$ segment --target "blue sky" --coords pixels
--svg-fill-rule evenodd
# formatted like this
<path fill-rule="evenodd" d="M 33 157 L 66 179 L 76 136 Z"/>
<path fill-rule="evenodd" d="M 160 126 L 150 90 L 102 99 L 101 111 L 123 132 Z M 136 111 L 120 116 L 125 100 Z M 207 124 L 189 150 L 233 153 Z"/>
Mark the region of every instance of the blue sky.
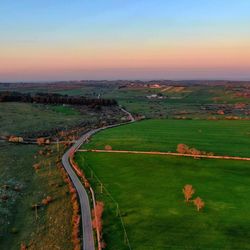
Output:
<path fill-rule="evenodd" d="M 202 66 L 202 70 L 211 72 L 204 74 L 204 78 L 213 78 L 220 77 L 217 69 L 214 76 L 211 68 L 221 68 L 223 77 L 227 76 L 232 77 L 232 69 L 238 77 L 239 71 L 244 73 L 244 79 L 249 70 L 250 62 L 247 58 L 249 54 L 250 34 L 250 1 L 244 0 L 235 1 L 231 0 L 145 0 L 67 0 L 2 0 L 0 4 L 0 66 L 5 65 L 0 72 L 0 80 L 16 80 L 20 78 L 30 80 L 37 80 L 46 78 L 61 79 L 73 77 L 75 72 L 76 78 L 92 77 L 94 79 L 107 69 L 109 73 L 103 75 L 108 78 L 112 77 L 112 70 L 122 72 L 119 78 L 133 78 L 130 72 L 139 68 L 143 79 L 143 67 L 147 72 L 147 79 L 150 75 L 148 71 L 152 70 L 151 78 L 157 78 L 157 72 L 162 71 L 160 75 L 164 76 L 163 71 L 176 70 L 178 75 L 170 75 L 175 78 L 185 78 L 185 73 L 189 68 L 196 78 L 195 71 Z M 194 58 L 190 55 L 193 50 Z M 230 65 L 227 60 L 233 61 Z M 74 73 L 66 75 L 69 71 Z M 135 76 L 140 78 L 140 73 Z M 190 60 L 190 64 L 186 63 Z"/>

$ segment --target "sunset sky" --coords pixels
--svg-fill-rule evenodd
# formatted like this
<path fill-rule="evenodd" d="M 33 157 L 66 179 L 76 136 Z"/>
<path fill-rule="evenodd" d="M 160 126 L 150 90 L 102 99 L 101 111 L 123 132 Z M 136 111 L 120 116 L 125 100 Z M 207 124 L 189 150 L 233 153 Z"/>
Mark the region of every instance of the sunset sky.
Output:
<path fill-rule="evenodd" d="M 37 81 L 93 79 L 229 79 L 250 80 L 250 1 L 246 0 L 87 0 L 1 0 L 0 7 L 0 81 Z"/>

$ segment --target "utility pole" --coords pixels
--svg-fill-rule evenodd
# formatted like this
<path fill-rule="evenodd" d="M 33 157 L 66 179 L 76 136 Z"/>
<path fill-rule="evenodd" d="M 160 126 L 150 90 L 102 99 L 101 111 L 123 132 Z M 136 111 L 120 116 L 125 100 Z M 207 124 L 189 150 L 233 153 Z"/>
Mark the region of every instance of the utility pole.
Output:
<path fill-rule="evenodd" d="M 116 215 L 118 218 L 119 214 L 119 206 L 117 202 L 116 204 Z"/>
<path fill-rule="evenodd" d="M 36 220 L 38 219 L 38 215 L 37 206 L 39 205 L 35 204 L 35 214 Z"/>
<path fill-rule="evenodd" d="M 57 137 L 57 152 L 59 152 L 59 141 Z"/>
<path fill-rule="evenodd" d="M 101 183 L 100 189 L 101 187 L 101 193 L 103 193 L 103 184 Z"/>

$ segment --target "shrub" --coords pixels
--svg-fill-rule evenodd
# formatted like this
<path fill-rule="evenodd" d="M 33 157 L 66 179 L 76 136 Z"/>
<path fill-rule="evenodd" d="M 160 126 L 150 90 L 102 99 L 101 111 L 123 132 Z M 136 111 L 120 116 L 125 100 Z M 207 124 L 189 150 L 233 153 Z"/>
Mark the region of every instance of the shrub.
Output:
<path fill-rule="evenodd" d="M 51 196 L 47 196 L 46 198 L 42 200 L 42 204 L 45 205 L 47 205 L 53 201 L 51 200 L 53 200 Z"/>
<path fill-rule="evenodd" d="M 178 144 L 177 147 L 177 152 L 181 154 L 185 154 L 188 153 L 189 147 L 185 144 Z"/>
<path fill-rule="evenodd" d="M 112 150 L 112 146 L 108 145 L 106 145 L 105 148 L 105 150 Z"/>
<path fill-rule="evenodd" d="M 200 155 L 206 155 L 210 156 L 214 154 L 212 152 L 206 153 L 208 152 L 198 150 L 195 148 L 189 148 L 189 146 L 185 144 L 178 144 L 177 147 L 177 152 L 181 154 L 190 154 L 195 156 Z"/>
<path fill-rule="evenodd" d="M 200 197 L 198 197 L 193 200 L 193 201 L 196 207 L 198 212 L 200 211 L 200 209 L 204 208 L 205 204 Z"/>
<path fill-rule="evenodd" d="M 20 250 L 27 250 L 28 248 L 25 243 L 22 242 L 20 248 Z"/>
<path fill-rule="evenodd" d="M 187 184 L 186 184 L 183 189 L 183 192 L 185 199 L 186 202 L 190 202 L 189 201 L 192 197 L 192 196 L 195 192 L 195 191 L 192 186 L 193 185 Z"/>
<path fill-rule="evenodd" d="M 104 207 L 104 203 L 97 200 L 95 210 L 93 208 L 92 213 L 93 218 L 92 225 L 94 229 L 96 229 L 97 232 L 99 232 L 100 238 L 100 247 L 105 249 L 106 245 L 102 238 L 102 218 Z"/>
<path fill-rule="evenodd" d="M 40 165 L 41 164 L 37 163 L 33 165 L 33 168 L 36 170 L 40 169 Z"/>
<path fill-rule="evenodd" d="M 103 231 L 102 230 L 102 216 L 104 208 L 104 206 L 103 202 L 101 202 L 97 201 L 96 204 L 96 211 L 93 210 L 92 213 L 94 218 L 92 222 L 93 228 L 100 231 L 99 232 Z"/>
<path fill-rule="evenodd" d="M 45 138 L 37 138 L 36 142 L 37 142 L 38 145 L 42 145 L 45 144 Z"/>

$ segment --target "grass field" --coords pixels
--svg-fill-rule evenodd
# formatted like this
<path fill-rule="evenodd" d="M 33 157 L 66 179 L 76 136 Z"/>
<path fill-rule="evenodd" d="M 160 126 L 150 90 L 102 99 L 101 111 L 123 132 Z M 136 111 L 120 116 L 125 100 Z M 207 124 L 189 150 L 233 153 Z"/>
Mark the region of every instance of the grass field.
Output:
<path fill-rule="evenodd" d="M 56 167 L 56 161 L 59 155 L 63 153 L 63 146 L 60 146 L 62 152 L 58 153 L 55 146 L 51 145 L 53 153 L 41 155 L 37 152 L 46 148 L 31 145 L 11 144 L 0 141 L 0 245 L 0 249 L 12 250 L 19 249 L 22 242 L 29 246 L 30 250 L 44 249 L 49 250 L 61 249 L 66 250 L 73 249 L 72 239 L 72 205 L 68 187 L 63 181 L 61 174 Z M 118 107 L 104 107 L 100 110 L 96 110 L 90 107 L 82 106 L 77 107 L 61 105 L 44 105 L 25 103 L 0 103 L 0 136 L 5 135 L 21 135 L 34 137 L 38 137 L 40 132 L 45 132 L 52 135 L 56 129 L 69 129 L 77 125 L 84 129 L 90 128 L 93 126 L 98 126 L 99 122 L 105 121 L 107 122 L 119 120 L 123 114 L 119 112 Z M 38 209 L 38 218 L 36 218 L 35 212 L 31 205 L 38 204 L 47 196 L 51 196 L 53 200 L 48 206 Z M 37 171 L 33 168 L 33 163 L 40 163 L 41 169 Z M 15 187 L 20 185 L 21 190 L 15 191 Z"/>
<path fill-rule="evenodd" d="M 89 149 L 97 148 L 98 149 L 104 149 L 105 145 L 111 145 L 113 149 L 122 150 L 164 151 L 170 151 L 175 152 L 178 143 L 183 143 L 203 151 L 212 152 L 218 155 L 243 156 L 250 156 L 250 121 L 218 121 L 196 120 L 147 120 L 144 121 L 103 131 L 99 133 L 91 139 L 90 143 L 84 146 Z"/>
<path fill-rule="evenodd" d="M 108 245 L 107 249 L 128 249 L 123 243 L 123 237 L 121 223 L 115 213 L 116 209 L 115 200 L 119 205 L 132 248 L 137 250 L 172 249 L 250 249 L 250 216 L 248 212 L 250 205 L 249 195 L 250 167 L 249 162 L 239 161 L 200 159 L 146 155 L 131 155 L 111 153 L 78 152 L 77 159 L 97 192 L 98 199 L 103 200 L 106 206 L 104 216 L 104 237 Z M 103 131 L 94 136 L 85 148 L 99 148 L 103 149 L 106 144 L 110 145 L 115 149 L 158 151 L 175 151 L 177 143 L 185 143 L 200 150 L 211 151 L 220 155 L 232 155 L 249 156 L 250 140 L 250 123 L 246 121 L 210 121 L 148 120 Z M 193 205 L 185 205 L 182 189 L 185 184 L 192 184 L 196 190 L 195 196 L 200 196 L 205 202 L 205 208 L 202 212 L 198 213 Z M 97 178 L 102 182 L 107 189 L 100 193 L 100 185 Z M 111 194 L 112 198 L 107 194 L 107 190 Z M 95 178 L 91 179 L 94 173 Z"/>
<path fill-rule="evenodd" d="M 245 162 L 218 160 L 197 160 L 184 158 L 152 156 L 96 153 L 78 153 L 77 159 L 90 179 L 91 173 L 88 167 L 92 168 L 95 173 L 118 203 L 121 210 L 132 249 L 140 250 L 163 249 L 250 249 L 250 216 L 248 212 L 250 207 L 249 195 L 250 169 L 249 163 Z M 100 187 L 95 180 L 91 179 L 95 189 L 98 193 L 98 199 L 104 200 L 105 205 L 104 222 L 104 237 L 108 245 L 107 249 L 126 249 L 123 243 L 122 231 L 120 225 L 119 218 L 115 216 L 115 204 L 106 193 L 100 194 Z M 205 202 L 205 208 L 202 212 L 198 213 L 193 205 L 185 205 L 182 189 L 185 184 L 192 184 L 197 191 L 195 195 L 200 196 Z M 120 234 L 116 231 L 120 228 Z"/>
<path fill-rule="evenodd" d="M 36 160 L 33 159 L 34 154 L 41 149 L 36 146 L 24 145 L 19 145 L 0 143 L 0 238 L 0 249 L 13 250 L 20 249 L 21 241 L 30 246 L 29 249 L 63 249 L 67 250 L 73 248 L 71 241 L 71 223 L 72 210 L 68 188 L 63 181 L 59 171 L 55 166 L 55 161 L 54 157 L 44 159 L 41 157 Z M 41 202 L 48 194 L 55 200 L 46 207 L 38 210 L 38 218 L 36 219 L 35 211 L 32 209 L 32 205 Z M 44 162 L 39 171 L 35 171 L 32 166 L 39 161 Z M 14 191 L 13 188 L 17 186 L 20 187 L 20 191 Z M 7 194 L 8 198 L 5 202 L 1 198 Z M 10 187 L 7 189 L 3 188 L 6 184 Z M 50 168 L 46 162 L 51 161 Z"/>
<path fill-rule="evenodd" d="M 96 153 L 77 153 L 77 159 L 86 173 L 97 193 L 97 199 L 105 201 L 104 222 L 104 236 L 108 250 L 118 250 L 129 249 L 124 242 L 123 230 L 120 219 L 116 215 L 118 202 L 132 248 L 137 250 L 172 249 L 250 249 L 249 182 L 249 163 L 244 162 L 217 160 L 200 160 L 173 157 Z M 71 206 L 68 190 L 54 164 L 56 156 L 51 157 L 52 166 L 44 166 L 36 173 L 32 167 L 34 154 L 39 149 L 35 146 L 0 144 L 0 249 L 18 250 L 22 241 L 29 245 L 29 249 L 67 250 L 72 248 L 71 237 Z M 170 120 L 148 120 L 104 131 L 93 137 L 86 148 L 104 149 L 105 145 L 111 145 L 113 149 L 156 151 L 176 151 L 177 144 L 184 143 L 203 151 L 212 152 L 218 155 L 250 156 L 250 121 Z M 182 116 L 201 119 L 213 115 L 218 106 L 210 112 L 204 109 L 205 105 L 242 102 L 249 103 L 248 98 L 235 97 L 235 91 L 228 91 L 222 86 L 191 86 L 184 90 L 174 87 L 163 92 L 159 89 L 143 88 L 119 88 L 115 85 L 102 86 L 84 86 L 78 89 L 51 89 L 51 91 L 71 95 L 85 95 L 89 97 L 115 98 L 119 104 L 125 106 L 130 112 L 148 117 L 170 117 Z M 83 107 L 75 109 L 69 106 L 20 103 L 0 103 L 0 135 L 22 134 L 59 128 L 65 129 L 85 121 L 96 123 L 100 117 L 104 120 L 120 115 L 112 111 L 105 116 L 106 110 L 97 111 Z M 182 189 L 186 183 L 192 184 L 206 204 L 204 211 L 197 213 L 194 207 L 185 205 Z M 38 220 L 30 205 L 41 201 L 46 195 L 50 195 L 55 199 L 49 206 L 38 211 Z M 5 190 L 6 183 L 12 187 L 17 184 L 22 187 L 21 192 L 15 192 L 11 189 Z M 147 95 L 161 93 L 165 99 L 148 99 Z M 96 176 L 107 187 L 102 194 Z M 30 92 L 44 91 L 48 92 L 47 88 L 34 88 Z M 242 111 L 235 111 L 233 115 L 248 116 Z M 1 200 L 6 193 L 10 196 L 7 201 Z M 91 179 L 93 173 L 91 167 L 96 177 Z M 223 120 L 224 116 L 216 116 Z M 41 156 L 41 160 L 47 159 Z"/>
<path fill-rule="evenodd" d="M 28 132 L 43 130 L 47 130 L 52 129 L 56 127 L 65 127 L 71 125 L 78 124 L 81 117 L 80 113 L 70 107 L 44 105 L 24 103 L 1 103 L 0 114 L 1 125 L 0 126 L 0 135 L 11 134 L 18 134 Z"/>
<path fill-rule="evenodd" d="M 0 244 L 0 249 L 13 250 L 19 249 L 22 242 L 29 246 L 29 250 L 46 249 L 52 250 L 57 249 L 72 249 L 71 237 L 72 229 L 71 225 L 72 207 L 68 191 L 68 187 L 64 183 L 60 173 L 55 166 L 56 154 L 54 148 L 54 154 L 47 157 L 38 155 L 36 160 L 34 156 L 41 147 L 30 145 L 23 145 L 11 144 L 4 142 L 0 142 Z M 0 135 L 15 134 L 22 134 L 27 132 L 51 129 L 57 126 L 65 126 L 75 122 L 79 122 L 80 117 L 80 113 L 68 107 L 58 106 L 50 106 L 20 103 L 1 103 L 0 114 L 1 119 L 0 126 Z M 53 202 L 46 207 L 38 210 L 38 218 L 36 219 L 35 211 L 32 209 L 32 205 L 40 202 L 48 195 L 53 197 Z M 38 172 L 33 168 L 33 164 L 40 162 L 41 168 Z M 21 188 L 15 192 L 15 187 Z M 50 162 L 50 167 L 47 162 Z"/>
<path fill-rule="evenodd" d="M 16 86 L 10 90 L 25 92 L 50 92 L 71 95 L 83 95 L 92 98 L 97 98 L 99 95 L 103 98 L 113 98 L 117 100 L 119 104 L 123 106 L 131 112 L 135 114 L 145 115 L 148 118 L 174 118 L 179 116 L 189 118 L 197 118 L 202 119 L 211 116 L 215 116 L 219 119 L 223 119 L 224 115 L 216 115 L 216 111 L 222 108 L 226 103 L 227 109 L 226 115 L 231 115 L 241 117 L 249 117 L 250 108 L 249 103 L 249 98 L 245 98 L 237 95 L 239 91 L 243 93 L 249 91 L 247 88 L 224 85 L 208 86 L 210 85 L 185 85 L 184 87 L 178 86 L 163 86 L 160 88 L 156 88 L 145 87 L 144 83 L 140 86 L 134 87 L 129 86 L 120 88 L 119 85 L 115 84 L 100 83 L 98 84 L 84 84 L 81 86 L 74 87 L 71 89 L 65 86 L 64 87 L 59 84 L 53 88 L 49 85 L 40 86 L 40 85 L 23 88 Z M 237 103 L 244 103 L 249 105 L 243 110 L 234 110 L 233 105 Z M 163 99 L 154 98 L 148 100 L 147 95 L 158 94 L 163 95 Z M 200 107 L 212 104 L 211 111 Z M 0 83 L 0 91 L 5 89 Z"/>

